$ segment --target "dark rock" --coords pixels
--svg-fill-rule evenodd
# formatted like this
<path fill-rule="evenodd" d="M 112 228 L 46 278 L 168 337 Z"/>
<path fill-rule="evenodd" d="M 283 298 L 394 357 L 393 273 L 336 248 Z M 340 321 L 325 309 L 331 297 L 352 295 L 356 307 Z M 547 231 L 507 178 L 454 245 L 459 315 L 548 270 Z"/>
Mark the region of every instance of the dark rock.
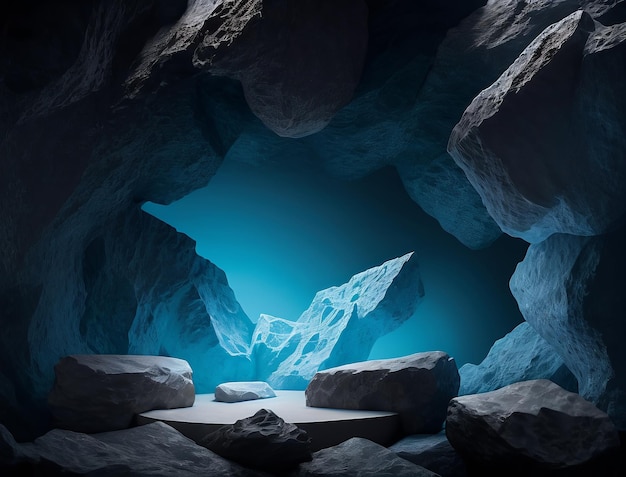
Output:
<path fill-rule="evenodd" d="M 621 133 L 626 127 L 626 101 L 622 87 L 626 77 L 623 61 L 626 56 L 626 23 L 604 28 L 583 11 L 577 11 L 543 31 L 495 83 L 480 93 L 466 110 L 450 137 L 448 150 L 480 195 L 490 214 L 504 232 L 533 243 L 541 241 L 554 233 L 565 233 L 584 236 L 600 234 L 610 229 L 626 211 L 626 190 L 622 185 L 626 179 L 626 141 Z"/>
<path fill-rule="evenodd" d="M 404 434 L 435 433 L 441 430 L 449 400 L 457 394 L 459 387 L 459 377 L 455 361 L 445 353 L 437 351 L 413 354 L 406 357 L 362 362 L 336 367 L 316 373 L 306 390 L 306 402 L 308 406 L 347 409 L 378 410 L 399 412 Z"/>
<path fill-rule="evenodd" d="M 90 435 L 56 429 L 35 440 L 32 450 L 40 456 L 42 469 L 51 468 L 60 475 L 76 475 L 117 477 L 122 475 L 143 476 L 186 476 L 209 475 L 248 477 L 266 475 L 242 467 L 236 463 L 231 462 L 196 444 L 171 427 L 160 422 L 130 429 Z"/>
<path fill-rule="evenodd" d="M 288 469 L 311 460 L 310 440 L 306 432 L 293 424 L 288 423 L 269 410 L 261 409 L 253 416 L 239 420 L 232 425 L 227 425 L 204 437 L 199 444 L 224 457 L 251 468 L 270 470 Z"/>
<path fill-rule="evenodd" d="M 234 403 L 237 402 L 269 398 L 277 396 L 268 383 L 256 381 L 254 382 L 233 382 L 223 383 L 217 386 L 215 390 L 215 401 Z"/>
<path fill-rule="evenodd" d="M 611 233 L 596 237 L 582 237 L 560 234 L 553 235 L 541 243 L 530 246 L 524 259 L 518 266 L 510 282 L 510 287 L 524 317 L 533 327 L 556 351 L 578 380 L 580 394 L 608 413 L 620 430 L 626 430 L 626 348 L 623 344 L 623 338 L 626 334 L 626 321 L 619 318 L 626 309 L 625 282 L 623 271 L 626 266 L 626 252 L 623 245 L 626 241 L 626 227 L 622 226 Z"/>
<path fill-rule="evenodd" d="M 55 367 L 55 383 L 49 397 L 49 404 L 57 425 L 65 429 L 88 433 L 116 430 L 130 427 L 135 414 L 155 409 L 166 409 L 193 406 L 195 395 L 191 369 L 186 361 L 174 358 L 155 356 L 101 355 L 73 355 L 62 359 Z"/>
<path fill-rule="evenodd" d="M 473 394 L 492 391 L 517 382 L 538 379 L 549 379 L 567 390 L 574 392 L 578 391 L 577 380 L 565 364 L 554 348 L 539 335 L 529 323 L 524 322 L 504 337 L 494 343 L 487 356 L 479 365 L 465 364 L 459 370 L 461 381 L 459 395 Z"/>
<path fill-rule="evenodd" d="M 455 477 L 466 477 L 468 474 L 465 463 L 459 454 L 450 444 L 444 432 L 432 435 L 412 435 L 406 437 L 389 447 L 389 450 L 393 451 L 400 457 L 423 467 L 444 477 L 450 476 Z"/>
<path fill-rule="evenodd" d="M 533 380 L 510 385 L 493 392 L 457 397 L 450 402 L 446 424 L 446 434 L 453 447 L 466 458 L 486 464 L 514 466 L 518 464 L 549 468 L 564 468 L 579 465 L 619 447 L 620 443 L 616 428 L 606 414 L 578 395 L 564 390 L 549 380 Z"/>
<path fill-rule="evenodd" d="M 438 475 L 426 469 L 399 457 L 393 452 L 384 447 L 362 438 L 354 437 L 336 446 L 320 450 L 313 454 L 313 461 L 301 465 L 298 473 L 293 472 L 293 477 L 321 477 L 332 476 L 385 477 L 438 477 Z"/>

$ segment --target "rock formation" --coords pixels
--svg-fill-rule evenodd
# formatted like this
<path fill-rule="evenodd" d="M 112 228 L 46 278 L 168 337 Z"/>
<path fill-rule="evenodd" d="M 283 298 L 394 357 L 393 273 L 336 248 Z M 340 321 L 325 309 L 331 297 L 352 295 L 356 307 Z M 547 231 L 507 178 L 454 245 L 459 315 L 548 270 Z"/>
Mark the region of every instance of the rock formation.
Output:
<path fill-rule="evenodd" d="M 446 434 L 450 442 L 464 457 L 483 463 L 502 466 L 529 465 L 541 468 L 565 468 L 579 465 L 619 447 L 619 437 L 615 427 L 606 414 L 578 395 L 564 390 L 549 380 L 533 380 L 510 385 L 492 392 L 454 398 L 450 403 L 446 425 Z"/>
<path fill-rule="evenodd" d="M 467 467 L 460 455 L 450 444 L 443 430 L 441 433 L 428 435 L 422 434 L 418 434 L 405 437 L 388 448 L 394 452 L 400 457 L 423 467 L 442 476 L 466 477 L 468 475 L 467 471 Z"/>
<path fill-rule="evenodd" d="M 539 335 L 529 323 L 524 322 L 502 338 L 496 341 L 486 357 L 479 365 L 465 364 L 458 370 L 461 380 L 459 395 L 474 394 L 496 390 L 507 385 L 522 381 L 538 379 L 549 379 L 569 391 L 576 392 L 578 388 L 577 380 L 565 364 L 555 349 Z"/>
<path fill-rule="evenodd" d="M 305 392 L 307 406 L 346 409 L 357 409 L 391 411 L 399 413 L 404 434 L 435 433 L 441 430 L 449 400 L 457 395 L 459 387 L 459 376 L 454 359 L 442 352 L 425 352 L 397 358 L 354 363 L 318 372 L 310 382 Z"/>
<path fill-rule="evenodd" d="M 318 292 L 307 310 L 294 322 L 266 315 L 262 315 L 254 330 L 252 341 L 252 356 L 257 368 L 259 379 L 267 380 L 271 385 L 279 389 L 304 389 L 317 370 L 366 359 L 377 338 L 390 332 L 412 315 L 424 294 L 417 259 L 413 252 L 353 276 L 348 283 Z"/>
<path fill-rule="evenodd" d="M 237 402 L 275 397 L 276 395 L 272 388 L 265 382 L 254 381 L 252 382 L 236 382 L 222 383 L 215 388 L 215 400 L 222 402 Z"/>

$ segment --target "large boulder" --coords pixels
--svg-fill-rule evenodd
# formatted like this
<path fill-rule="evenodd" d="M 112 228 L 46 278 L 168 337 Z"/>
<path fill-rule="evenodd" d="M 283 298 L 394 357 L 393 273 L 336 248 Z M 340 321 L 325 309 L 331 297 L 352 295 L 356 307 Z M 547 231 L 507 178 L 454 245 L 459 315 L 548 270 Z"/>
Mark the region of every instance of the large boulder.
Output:
<path fill-rule="evenodd" d="M 219 384 L 215 389 L 215 400 L 221 402 L 227 402 L 231 403 L 252 400 L 270 398 L 276 396 L 275 392 L 267 383 L 259 381 L 255 381 L 251 382 L 231 382 Z"/>
<path fill-rule="evenodd" d="M 423 467 L 442 476 L 466 477 L 468 473 L 465 462 L 457 451 L 450 444 L 444 432 L 436 434 L 418 434 L 405 437 L 388 448 L 400 457 Z"/>
<path fill-rule="evenodd" d="M 262 315 L 257 324 L 252 337 L 252 356 L 257 366 L 258 378 L 268 381 L 276 389 L 304 389 L 317 370 L 367 359 L 371 349 L 378 338 L 392 331 L 413 315 L 424 294 L 417 258 L 412 252 L 353 276 L 347 283 L 318 292 L 309 307 L 295 322 L 278 318 Z"/>
<path fill-rule="evenodd" d="M 626 140 L 622 133 L 626 128 L 626 99 L 622 87 L 626 77 L 626 23 L 605 27 L 593 20 L 589 14 L 580 10 L 545 29 L 492 85 L 481 92 L 466 110 L 450 136 L 448 150 L 480 195 L 490 214 L 504 232 L 532 243 L 540 242 L 555 232 L 586 236 L 600 234 L 610 229 L 626 211 Z"/>
<path fill-rule="evenodd" d="M 380 410 L 398 412 L 402 423 L 402 429 L 405 434 L 432 433 L 439 432 L 445 419 L 446 409 L 451 398 L 457 395 L 459 387 L 459 376 L 454 359 L 441 351 L 415 354 L 400 358 L 368 361 L 341 366 L 316 373 L 305 391 L 307 406 L 347 409 Z"/>
<path fill-rule="evenodd" d="M 241 466 L 222 457 L 195 443 L 164 423 L 158 422 L 130 429 L 89 435 L 66 430 L 54 429 L 25 447 L 41 461 L 35 470 L 41 469 L 41 472 L 33 475 L 77 475 L 111 477 L 130 475 L 139 477 L 158 476 L 180 476 L 215 475 L 230 477 L 259 477 L 268 475 Z"/>
<path fill-rule="evenodd" d="M 507 385 L 522 381 L 538 379 L 548 379 L 568 390 L 574 392 L 578 390 L 577 380 L 554 348 L 540 336 L 527 321 L 519 325 L 504 337 L 496 341 L 483 361 L 478 365 L 468 363 L 462 366 L 459 370 L 461 380 L 459 395 L 474 394 L 496 390 Z"/>
<path fill-rule="evenodd" d="M 49 404 L 57 426 L 75 431 L 91 433 L 129 428 L 136 414 L 155 409 L 166 409 L 192 406 L 195 400 L 195 391 L 192 379 L 192 371 L 187 362 L 180 359 L 156 356 L 100 355 L 73 355 L 61 359 L 55 367 L 55 384 L 49 396 Z"/>
<path fill-rule="evenodd" d="M 293 472 L 293 477 L 357 476 L 362 477 L 439 477 L 439 475 L 399 457 L 393 452 L 386 448 L 366 439 L 354 437 L 338 445 L 315 452 L 311 462 L 301 464 L 299 472 Z"/>
<path fill-rule="evenodd" d="M 564 468 L 579 465 L 620 446 L 618 432 L 608 416 L 592 404 L 576 394 L 567 391 L 548 380 L 533 380 L 513 384 L 492 392 L 454 398 L 450 403 L 446 424 L 446 434 L 451 444 L 465 457 L 477 462 L 493 465 L 530 465 L 549 468 Z"/>
<path fill-rule="evenodd" d="M 580 394 L 609 414 L 620 430 L 626 429 L 626 348 L 623 344 L 623 338 L 626 334 L 626 320 L 621 319 L 626 309 L 626 297 L 623 292 L 626 282 L 623 271 L 626 267 L 626 225 L 610 233 L 596 237 L 583 237 L 561 234 L 555 234 L 544 241 L 530 246 L 523 261 L 519 263 L 510 282 L 510 288 L 526 321 L 551 345 L 578 380 Z"/>
<path fill-rule="evenodd" d="M 201 445 L 224 457 L 251 468 L 270 470 L 285 470 L 311 460 L 310 440 L 306 432 L 295 425 L 285 421 L 270 410 L 262 409 L 250 417 L 236 421 L 234 424 L 224 426 L 206 436 L 200 441 Z"/>

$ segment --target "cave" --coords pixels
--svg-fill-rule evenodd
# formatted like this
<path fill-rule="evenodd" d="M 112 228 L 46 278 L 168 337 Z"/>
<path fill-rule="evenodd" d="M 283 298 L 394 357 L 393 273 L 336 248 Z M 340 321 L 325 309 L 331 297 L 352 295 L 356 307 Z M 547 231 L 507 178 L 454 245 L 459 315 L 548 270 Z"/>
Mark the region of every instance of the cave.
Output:
<path fill-rule="evenodd" d="M 624 278 L 626 225 L 626 8 L 623 0 L 489 1 L 383 0 L 117 0 L 5 2 L 0 8 L 0 324 L 0 469 L 19 474 L 174 475 L 166 456 L 149 468 L 119 458 L 116 439 L 175 444 L 204 456 L 179 475 L 193 475 L 211 459 L 215 475 L 332 475 L 333 451 L 346 456 L 347 476 L 375 467 L 367 475 L 481 475 L 492 470 L 509 475 L 621 475 L 625 468 L 626 374 Z M 256 400 L 245 417 L 250 426 L 283 426 L 295 447 L 309 431 L 315 453 L 286 469 L 235 464 L 240 454 L 276 456 L 248 439 L 240 451 L 221 458 L 179 426 L 155 416 L 164 408 L 195 408 L 224 383 L 265 382 L 280 395 L 262 397 L 258 410 L 292 394 L 313 407 L 387 412 L 397 428 L 378 440 L 348 422 L 324 445 L 314 430 L 272 414 L 256 414 Z M 65 407 L 114 393 L 152 395 L 145 407 L 113 416 L 75 416 Z M 492 399 L 510 403 L 509 415 L 532 414 L 533 432 L 491 424 L 495 411 L 478 424 L 462 420 Z M 363 385 L 327 377 L 347 366 L 355 377 L 388 370 L 420 373 L 396 380 L 354 404 Z M 112 453 L 89 468 L 62 459 L 72 451 L 58 446 L 65 431 L 84 440 L 84 458 Z M 166 391 L 146 391 L 138 382 L 117 381 L 97 366 L 142 369 L 143 378 L 168 386 Z M 404 395 L 410 391 L 416 407 L 415 388 L 424 377 L 443 404 L 421 403 L 423 413 L 405 410 Z M 576 411 L 558 420 L 544 399 L 586 409 L 582 425 Z M 98 391 L 85 369 L 111 384 Z M 417 435 L 434 442 L 427 453 L 412 439 Z M 427 454 L 447 456 L 431 465 Z M 528 399 L 538 405 L 515 412 Z"/>

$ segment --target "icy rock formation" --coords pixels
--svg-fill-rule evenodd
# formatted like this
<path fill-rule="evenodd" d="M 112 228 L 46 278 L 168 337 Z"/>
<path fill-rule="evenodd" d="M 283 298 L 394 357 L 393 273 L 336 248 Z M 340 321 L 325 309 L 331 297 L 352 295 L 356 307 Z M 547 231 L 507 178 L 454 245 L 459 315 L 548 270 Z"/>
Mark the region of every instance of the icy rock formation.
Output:
<path fill-rule="evenodd" d="M 466 477 L 467 473 L 466 464 L 456 450 L 452 447 L 443 431 L 439 433 L 428 435 L 418 434 L 405 437 L 388 448 L 400 457 L 425 468 L 442 476 Z"/>
<path fill-rule="evenodd" d="M 365 360 L 377 339 L 393 330 L 412 315 L 424 294 L 417 259 L 413 252 L 386 262 L 381 265 L 355 275 L 345 284 L 318 292 L 307 310 L 294 322 L 265 315 L 261 316 L 254 331 L 252 341 L 252 357 L 256 364 L 258 378 L 267 381 L 276 389 L 304 389 L 317 370 L 351 362 Z"/>
<path fill-rule="evenodd" d="M 435 433 L 441 430 L 449 400 L 457 395 L 459 387 L 459 376 L 454 359 L 442 352 L 425 352 L 394 359 L 374 360 L 341 366 L 316 373 L 305 392 L 307 406 L 346 409 L 358 409 L 391 411 L 399 413 L 405 435 L 421 433 Z"/>
<path fill-rule="evenodd" d="M 490 214 L 505 233 L 536 243 L 555 233 L 566 233 L 585 236 L 603 233 L 626 212 L 626 140 L 622 133 L 626 128 L 626 97 L 622 94 L 626 71 L 622 66 L 626 53 L 626 24 L 605 27 L 597 23 L 584 11 L 577 11 L 543 31 L 495 83 L 480 93 L 466 110 L 450 137 L 448 150 L 481 196 Z"/>
<path fill-rule="evenodd" d="M 459 395 L 476 394 L 495 390 L 517 382 L 538 379 L 549 379 L 569 391 L 574 392 L 578 390 L 577 380 L 565 364 L 554 348 L 539 335 L 528 322 L 524 322 L 502 338 L 496 341 L 485 358 L 479 365 L 465 364 L 459 370 L 461 381 Z"/>
<path fill-rule="evenodd" d="M 232 403 L 237 402 L 275 397 L 276 395 L 272 388 L 265 382 L 254 381 L 252 382 L 231 382 L 219 384 L 215 389 L 215 400 L 221 402 L 227 402 Z"/>
<path fill-rule="evenodd" d="M 228 477 L 262 477 L 268 474 L 255 471 L 223 458 L 207 449 L 198 445 L 161 421 L 135 428 L 91 435 L 56 429 L 35 440 L 33 444 L 21 445 L 31 454 L 35 456 L 34 469 L 42 471 L 42 475 L 50 475 L 52 470 L 57 475 L 95 475 L 105 477 L 118 477 L 122 475 L 131 475 L 139 477 L 158 476 L 166 477 L 207 475 L 209 469 L 211 474 Z"/>
<path fill-rule="evenodd" d="M 299 463 L 311 460 L 310 440 L 306 432 L 292 423 L 287 423 L 270 410 L 262 409 L 250 417 L 236 421 L 233 425 L 226 425 L 204 437 L 201 441 L 201 445 L 224 457 L 251 468 L 278 471 L 296 467 Z"/>
<path fill-rule="evenodd" d="M 362 477 L 389 476 L 400 477 L 438 477 L 438 475 L 426 469 L 399 457 L 395 453 L 380 445 L 363 438 L 354 437 L 336 446 L 320 450 L 313 454 L 313 461 L 301 464 L 298 474 L 294 472 L 293 477 L 317 477 L 346 475 L 352 475 Z"/>
<path fill-rule="evenodd" d="M 618 432 L 608 416 L 577 394 L 568 392 L 548 380 L 534 380 L 517 383 L 488 393 L 456 397 L 450 403 L 446 425 L 446 433 L 450 442 L 463 456 L 485 464 L 508 464 L 531 462 L 537 466 L 551 468 L 563 468 L 578 465 L 620 446 Z"/>
<path fill-rule="evenodd" d="M 105 355 L 72 355 L 60 360 L 55 367 L 55 384 L 49 396 L 49 404 L 56 426 L 64 429 L 90 433 L 117 430 L 130 427 L 136 414 L 155 409 L 166 409 L 192 406 L 195 400 L 195 390 L 192 379 L 192 370 L 186 361 L 174 358 L 154 356 Z"/>
<path fill-rule="evenodd" d="M 531 244 L 523 261 L 518 265 L 510 283 L 510 287 L 524 317 L 541 336 L 551 345 L 578 380 L 580 394 L 608 413 L 620 429 L 626 429 L 626 351 L 622 339 L 626 334 L 626 321 L 620 318 L 626 308 L 626 298 L 623 292 L 625 284 L 622 271 L 626 266 L 626 253 L 623 245 L 626 241 L 626 227 L 622 227 L 609 234 L 592 238 L 557 234 L 538 244 Z"/>

